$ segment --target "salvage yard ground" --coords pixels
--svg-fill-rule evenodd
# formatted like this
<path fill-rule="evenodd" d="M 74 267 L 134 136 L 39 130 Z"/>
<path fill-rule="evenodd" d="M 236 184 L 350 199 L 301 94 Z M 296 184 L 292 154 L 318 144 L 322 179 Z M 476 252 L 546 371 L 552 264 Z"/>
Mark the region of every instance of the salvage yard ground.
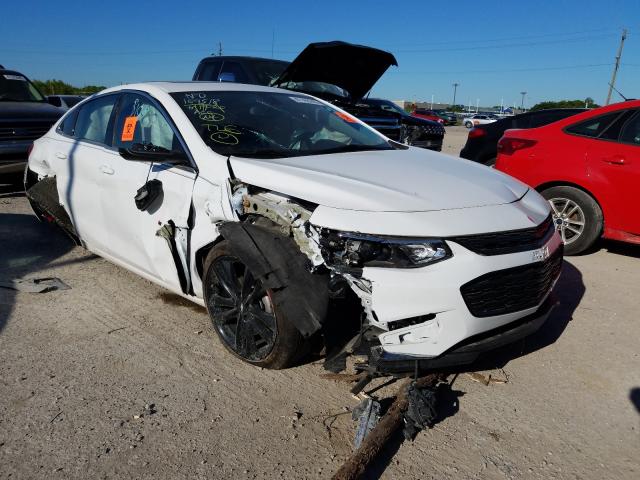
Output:
<path fill-rule="evenodd" d="M 234 358 L 219 344 L 205 311 L 149 282 L 71 244 L 61 233 L 36 221 L 23 194 L 10 186 L 0 186 L 0 279 L 59 276 L 72 289 L 39 294 L 0 289 L 0 478 L 329 478 L 350 454 L 355 428 L 349 412 L 356 404 L 346 385 L 321 378 L 323 370 L 319 359 L 285 371 L 260 370 Z M 421 432 L 413 443 L 394 441 L 373 468 L 372 477 L 420 479 L 509 479 L 640 479 L 640 364 L 638 302 L 640 295 L 640 248 L 605 241 L 595 253 L 567 259 L 556 291 L 560 304 L 544 328 L 534 336 L 499 353 L 479 367 L 485 375 L 508 379 L 508 383 L 485 386 L 468 375 L 458 375 L 439 423 L 432 430 Z M 448 126 L 444 151 L 456 155 L 467 137 L 466 128 Z M 393 394 L 393 385 L 375 392 Z"/>

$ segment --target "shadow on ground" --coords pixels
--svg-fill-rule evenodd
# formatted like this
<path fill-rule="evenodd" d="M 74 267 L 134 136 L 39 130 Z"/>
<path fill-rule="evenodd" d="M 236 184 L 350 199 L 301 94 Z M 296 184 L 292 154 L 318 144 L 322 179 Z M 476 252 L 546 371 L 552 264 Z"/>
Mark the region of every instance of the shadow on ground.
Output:
<path fill-rule="evenodd" d="M 56 228 L 41 222 L 32 214 L 3 213 L 0 209 L 0 278 L 6 280 L 39 277 L 38 273 L 43 269 L 52 266 L 59 266 L 66 262 L 53 263 L 59 258 L 71 250 L 75 246 L 66 235 Z M 16 292 L 10 289 L 0 288 L 0 332 L 4 328 L 14 307 Z M 20 192 L 16 190 L 17 194 L 3 193 L 2 195 L 20 196 Z"/>
<path fill-rule="evenodd" d="M 636 387 L 631 389 L 629 396 L 631 402 L 634 406 L 639 414 L 640 414 L 640 387 Z"/>

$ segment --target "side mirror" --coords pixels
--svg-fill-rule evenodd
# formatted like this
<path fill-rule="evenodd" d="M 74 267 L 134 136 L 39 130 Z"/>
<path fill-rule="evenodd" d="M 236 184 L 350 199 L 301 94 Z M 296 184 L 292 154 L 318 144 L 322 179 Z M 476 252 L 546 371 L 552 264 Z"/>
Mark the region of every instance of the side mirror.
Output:
<path fill-rule="evenodd" d="M 183 151 L 177 150 L 169 150 L 162 147 L 146 144 L 135 143 L 128 148 L 119 148 L 118 151 L 123 158 L 133 161 L 143 161 L 174 164 L 184 164 L 188 165 L 189 161 L 187 156 Z"/>
<path fill-rule="evenodd" d="M 234 73 L 228 72 L 221 72 L 218 77 L 218 81 L 221 82 L 236 82 L 236 78 Z"/>

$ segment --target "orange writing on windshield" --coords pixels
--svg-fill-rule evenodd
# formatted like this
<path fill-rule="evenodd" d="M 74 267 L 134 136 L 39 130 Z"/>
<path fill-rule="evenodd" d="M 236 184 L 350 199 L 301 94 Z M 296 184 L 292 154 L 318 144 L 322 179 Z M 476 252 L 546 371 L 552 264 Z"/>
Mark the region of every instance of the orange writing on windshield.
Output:
<path fill-rule="evenodd" d="M 137 116 L 130 116 L 125 119 L 121 136 L 121 141 L 126 142 L 133 141 L 134 137 L 135 128 L 137 123 Z"/>

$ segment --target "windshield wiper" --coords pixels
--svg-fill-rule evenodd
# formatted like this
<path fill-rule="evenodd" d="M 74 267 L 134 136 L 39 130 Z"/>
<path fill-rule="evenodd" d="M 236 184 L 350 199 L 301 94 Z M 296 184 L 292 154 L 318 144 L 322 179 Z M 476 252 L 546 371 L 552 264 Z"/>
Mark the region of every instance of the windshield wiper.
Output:
<path fill-rule="evenodd" d="M 389 145 L 385 146 L 385 145 L 374 146 L 368 145 L 343 145 L 338 147 L 327 149 L 315 151 L 310 151 L 308 152 L 310 155 L 321 154 L 344 153 L 351 152 L 368 151 L 387 150 L 391 150 L 394 148 Z"/>

